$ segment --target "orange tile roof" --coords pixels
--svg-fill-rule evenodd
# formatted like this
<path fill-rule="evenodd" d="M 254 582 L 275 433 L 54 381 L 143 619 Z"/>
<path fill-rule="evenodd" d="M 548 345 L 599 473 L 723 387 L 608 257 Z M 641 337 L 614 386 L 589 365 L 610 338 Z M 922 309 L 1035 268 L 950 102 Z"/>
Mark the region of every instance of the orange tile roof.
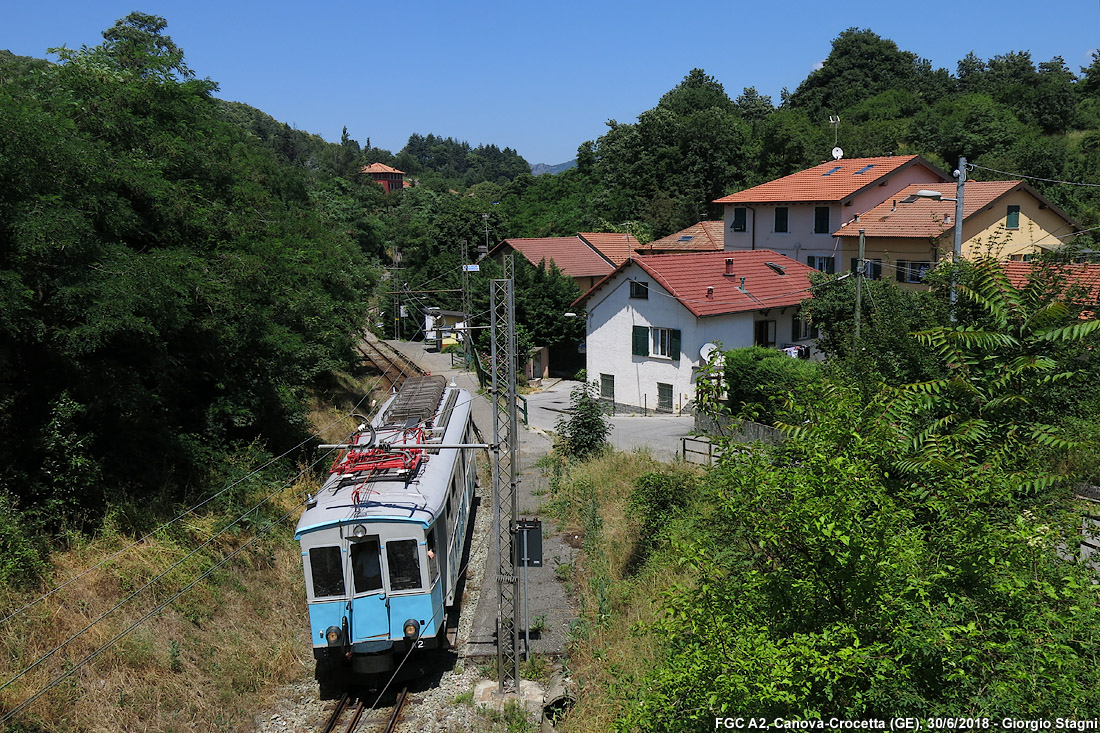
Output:
<path fill-rule="evenodd" d="M 816 269 L 770 250 L 706 252 L 637 256 L 630 259 L 577 300 L 575 305 L 585 301 L 631 263 L 636 264 L 697 317 L 713 316 L 796 305 L 811 295 L 809 277 Z M 727 258 L 733 260 L 733 275 L 725 275 Z M 741 278 L 745 278 L 745 291 L 740 291 Z M 766 263 L 776 264 L 780 270 L 773 269 Z M 708 298 L 708 287 L 714 290 Z"/>
<path fill-rule="evenodd" d="M 404 174 L 405 172 L 384 164 L 376 162 L 362 168 L 360 172 L 365 174 L 380 173 L 395 173 Z"/>
<path fill-rule="evenodd" d="M 526 259 L 536 266 L 544 259 L 548 264 L 552 261 L 565 274 L 573 278 L 588 277 L 602 277 L 608 274 L 614 269 L 614 265 L 605 257 L 578 236 L 573 237 L 519 238 L 505 239 L 488 254 L 493 255 L 506 246 L 524 255 Z"/>
<path fill-rule="evenodd" d="M 653 253 L 658 251 L 668 253 L 676 251 L 688 252 L 693 251 L 711 251 L 724 249 L 724 221 L 703 221 L 668 236 L 637 247 L 635 251 L 640 254 Z"/>
<path fill-rule="evenodd" d="M 1057 296 L 1069 295 L 1072 303 L 1078 306 L 1096 306 L 1100 301 L 1100 263 L 1075 263 L 1073 264 L 1045 265 L 1040 272 L 1052 275 L 1050 285 L 1056 292 Z M 1038 270 L 1035 262 L 1009 261 L 1000 263 L 1012 286 L 1021 290 L 1028 285 Z M 1081 314 L 1081 318 L 1095 318 L 1095 311 L 1090 309 Z"/>
<path fill-rule="evenodd" d="M 950 237 L 953 231 L 953 220 L 956 205 L 954 201 L 936 201 L 930 198 L 919 198 L 911 203 L 901 203 L 903 199 L 919 190 L 938 190 L 945 196 L 954 199 L 956 184 L 938 185 L 924 183 L 910 185 L 883 203 L 860 215 L 859 221 L 850 221 L 835 232 L 833 236 L 858 237 L 858 230 L 862 228 L 867 236 L 929 238 L 945 234 Z M 1009 181 L 966 181 L 964 195 L 964 221 L 1001 197 L 1026 185 L 1021 180 Z"/>
<path fill-rule="evenodd" d="M 623 262 L 633 254 L 634 250 L 640 244 L 631 234 L 615 233 L 579 233 L 577 236 L 606 257 L 617 266 Z"/>
<path fill-rule="evenodd" d="M 920 164 L 947 181 L 945 174 L 917 155 L 844 159 L 826 162 L 811 168 L 717 199 L 716 203 L 834 202 L 838 202 L 879 181 L 882 177 L 905 167 Z"/>

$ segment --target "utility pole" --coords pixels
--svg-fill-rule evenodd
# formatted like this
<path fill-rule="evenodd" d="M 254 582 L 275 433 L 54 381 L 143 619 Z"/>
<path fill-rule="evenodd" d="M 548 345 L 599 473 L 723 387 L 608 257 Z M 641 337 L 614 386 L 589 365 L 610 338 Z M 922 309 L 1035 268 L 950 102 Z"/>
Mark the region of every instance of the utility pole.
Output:
<path fill-rule="evenodd" d="M 493 437 L 493 474 L 495 543 L 498 559 L 498 608 L 497 633 L 499 687 L 497 692 L 519 691 L 519 666 L 518 641 L 520 605 L 517 598 L 519 594 L 515 537 L 518 515 L 517 492 L 517 446 L 514 279 L 507 277 L 490 281 L 492 388 L 494 408 Z M 514 273 L 514 264 L 510 255 L 505 262 L 505 274 Z"/>
<path fill-rule="evenodd" d="M 464 328 L 463 345 L 466 357 L 467 368 L 469 368 L 474 353 L 472 343 L 471 315 L 472 311 L 470 285 L 469 259 L 468 255 L 469 249 L 467 239 L 462 239 L 461 244 L 462 294 L 463 326 Z"/>
<path fill-rule="evenodd" d="M 855 310 L 854 315 L 855 323 L 854 334 L 856 343 L 854 347 L 858 348 L 858 341 L 860 337 L 861 325 L 861 307 L 862 289 L 865 267 L 864 261 L 865 255 L 865 229 L 858 229 L 859 239 L 858 255 L 856 271 L 856 287 Z"/>
<path fill-rule="evenodd" d="M 949 299 L 950 299 L 950 318 L 954 322 L 957 317 L 956 310 L 958 273 L 958 267 L 962 257 L 962 226 L 964 205 L 963 200 L 967 169 L 967 162 L 965 156 L 960 156 L 958 162 L 958 168 L 955 172 L 957 182 L 956 191 L 956 200 L 953 243 L 954 258 Z"/>

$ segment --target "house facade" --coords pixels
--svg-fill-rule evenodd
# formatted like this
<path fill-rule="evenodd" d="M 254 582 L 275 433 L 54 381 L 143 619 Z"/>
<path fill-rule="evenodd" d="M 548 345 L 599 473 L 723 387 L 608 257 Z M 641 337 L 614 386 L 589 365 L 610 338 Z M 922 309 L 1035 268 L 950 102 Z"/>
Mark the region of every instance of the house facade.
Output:
<path fill-rule="evenodd" d="M 858 214 L 866 212 L 911 184 L 941 184 L 950 180 L 946 174 L 918 156 L 886 156 L 835 160 L 717 199 L 725 208 L 724 248 L 728 251 L 769 249 L 825 272 L 841 272 L 842 255 L 835 231 Z"/>
<path fill-rule="evenodd" d="M 599 381 L 602 398 L 622 409 L 673 412 L 688 407 L 694 398 L 696 376 L 705 359 L 700 352 L 711 343 L 728 349 L 760 345 L 808 354 L 812 343 L 808 328 L 799 317 L 799 303 L 810 295 L 809 275 L 815 270 L 773 251 L 759 250 L 750 252 L 714 252 L 654 255 L 630 258 L 575 303 L 587 308 L 586 370 L 589 379 Z"/>
<path fill-rule="evenodd" d="M 387 194 L 405 187 L 404 176 L 404 172 L 390 166 L 380 163 L 374 163 L 362 168 L 360 172 L 369 176 L 372 180 L 381 185 Z"/>
<path fill-rule="evenodd" d="M 920 288 L 923 277 L 937 262 L 953 253 L 956 184 L 944 185 L 912 184 L 834 232 L 840 241 L 841 262 L 845 271 L 853 269 L 858 256 L 859 231 L 864 230 L 866 271 L 872 277 L 890 277 L 908 288 Z M 1006 260 L 1025 260 L 1045 249 L 1055 249 L 1073 238 L 1082 227 L 1058 207 L 1022 181 L 970 181 L 965 182 L 963 195 L 962 254 L 965 259 L 988 256 Z M 916 194 L 933 190 L 952 200 L 943 201 Z"/>

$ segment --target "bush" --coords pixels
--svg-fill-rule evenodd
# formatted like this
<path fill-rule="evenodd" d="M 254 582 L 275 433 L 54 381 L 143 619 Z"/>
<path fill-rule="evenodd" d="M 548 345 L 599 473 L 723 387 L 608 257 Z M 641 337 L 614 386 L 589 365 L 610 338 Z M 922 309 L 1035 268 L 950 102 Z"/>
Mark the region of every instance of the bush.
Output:
<path fill-rule="evenodd" d="M 569 459 L 583 460 L 600 454 L 608 448 L 608 436 L 612 428 L 603 405 L 600 401 L 598 387 L 593 383 L 583 383 L 571 392 L 571 415 L 561 418 L 555 426 L 559 435 L 558 450 Z"/>
<path fill-rule="evenodd" d="M 788 357 L 785 353 L 761 347 L 730 350 L 724 354 L 725 379 L 730 407 L 735 412 L 748 413 L 748 417 L 770 424 L 775 419 L 789 395 L 821 379 L 818 363 Z"/>

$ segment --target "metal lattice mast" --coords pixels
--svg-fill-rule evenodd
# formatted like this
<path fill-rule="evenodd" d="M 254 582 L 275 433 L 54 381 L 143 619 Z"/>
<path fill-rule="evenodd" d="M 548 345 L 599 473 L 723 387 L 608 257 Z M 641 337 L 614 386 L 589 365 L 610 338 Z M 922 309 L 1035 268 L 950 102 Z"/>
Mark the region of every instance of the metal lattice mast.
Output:
<path fill-rule="evenodd" d="M 497 529 L 495 543 L 498 559 L 498 611 L 497 632 L 499 692 L 518 691 L 519 667 L 517 616 L 521 607 L 518 601 L 518 584 L 513 537 L 517 518 L 516 476 L 516 409 L 515 350 L 510 347 L 515 341 L 513 279 L 495 279 L 490 282 L 492 391 L 494 406 L 493 439 L 494 448 L 493 457 L 494 521 Z"/>
<path fill-rule="evenodd" d="M 471 317 L 472 311 L 470 285 L 469 258 L 469 249 L 467 240 L 463 239 L 461 245 L 462 295 L 463 327 L 464 327 L 463 344 L 466 357 L 466 368 L 470 368 L 474 352 L 472 342 Z"/>

